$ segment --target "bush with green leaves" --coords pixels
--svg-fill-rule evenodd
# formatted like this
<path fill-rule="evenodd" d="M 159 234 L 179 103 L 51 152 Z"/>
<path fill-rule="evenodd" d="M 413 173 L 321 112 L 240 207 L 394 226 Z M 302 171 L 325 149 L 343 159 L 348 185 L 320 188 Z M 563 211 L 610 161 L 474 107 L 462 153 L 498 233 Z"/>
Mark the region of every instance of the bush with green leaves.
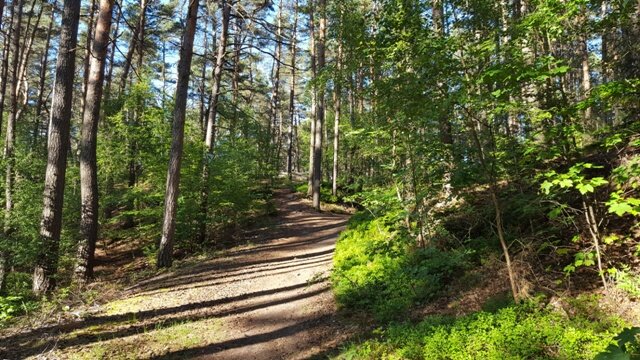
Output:
<path fill-rule="evenodd" d="M 459 318 L 437 316 L 429 317 L 417 324 L 406 323 L 392 326 L 380 332 L 378 337 L 360 344 L 353 344 L 344 349 L 338 358 L 347 359 L 427 359 L 431 360 L 444 359 L 450 360 L 475 359 L 495 360 L 512 359 L 592 359 L 607 350 L 609 346 L 617 346 L 613 338 L 623 330 L 626 324 L 617 318 L 595 319 L 587 313 L 582 313 L 569 317 L 560 314 L 549 309 L 540 309 L 530 304 L 524 304 L 500 309 L 496 313 L 480 312 Z"/>
<path fill-rule="evenodd" d="M 456 252 L 445 252 L 433 247 L 416 248 L 415 242 L 396 226 L 401 219 L 402 211 L 389 211 L 383 216 L 375 217 L 370 213 L 361 212 L 355 215 L 351 220 L 347 230 L 343 232 L 337 244 L 334 259 L 333 285 L 338 303 L 345 308 L 361 310 L 372 313 L 378 320 L 388 320 L 400 315 L 415 303 L 435 297 L 444 287 L 449 279 L 461 271 L 463 263 L 463 254 Z"/>

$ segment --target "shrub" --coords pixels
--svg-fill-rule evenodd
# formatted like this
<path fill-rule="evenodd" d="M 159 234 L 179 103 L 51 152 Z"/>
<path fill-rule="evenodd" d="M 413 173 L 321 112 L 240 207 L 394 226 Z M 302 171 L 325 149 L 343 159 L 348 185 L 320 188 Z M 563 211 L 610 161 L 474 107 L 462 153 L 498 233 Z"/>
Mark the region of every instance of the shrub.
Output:
<path fill-rule="evenodd" d="M 348 228 L 339 238 L 334 257 L 333 287 L 338 303 L 345 308 L 363 310 L 371 313 L 380 320 L 388 320 L 401 314 L 413 304 L 423 300 L 431 299 L 441 291 L 448 280 L 462 268 L 462 254 L 455 252 L 445 252 L 432 247 L 415 249 L 414 242 L 395 227 L 398 219 L 398 213 L 390 212 L 384 216 L 378 217 L 361 213 L 353 217 Z"/>
<path fill-rule="evenodd" d="M 352 345 L 341 354 L 340 358 L 373 359 L 497 359 L 592 359 L 613 343 L 614 336 L 625 326 L 619 319 L 611 319 L 605 322 L 595 322 L 580 314 L 569 318 L 549 310 L 540 310 L 526 304 L 504 308 L 494 313 L 480 312 L 460 318 L 430 317 L 415 325 L 403 324 L 393 326 L 381 333 L 380 338 L 367 341 L 361 344 Z"/>

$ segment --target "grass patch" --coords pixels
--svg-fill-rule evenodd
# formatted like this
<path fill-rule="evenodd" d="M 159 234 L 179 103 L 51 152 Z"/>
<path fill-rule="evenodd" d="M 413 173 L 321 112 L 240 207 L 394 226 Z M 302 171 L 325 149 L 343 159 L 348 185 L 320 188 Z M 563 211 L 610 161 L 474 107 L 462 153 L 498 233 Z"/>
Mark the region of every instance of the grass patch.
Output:
<path fill-rule="evenodd" d="M 146 329 L 144 333 L 124 338 L 106 339 L 89 345 L 64 351 L 64 357 L 79 359 L 108 359 L 119 360 L 151 358 L 182 350 L 210 344 L 220 339 L 219 335 L 222 328 L 222 321 L 218 319 L 207 319 L 202 321 L 188 322 L 161 322 Z"/>

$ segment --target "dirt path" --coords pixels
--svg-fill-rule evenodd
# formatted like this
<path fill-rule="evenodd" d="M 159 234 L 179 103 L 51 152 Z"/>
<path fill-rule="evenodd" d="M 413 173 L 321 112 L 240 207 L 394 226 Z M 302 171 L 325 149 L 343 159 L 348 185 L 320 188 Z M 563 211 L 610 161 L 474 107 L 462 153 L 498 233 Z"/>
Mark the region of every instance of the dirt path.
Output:
<path fill-rule="evenodd" d="M 128 289 L 122 299 L 107 304 L 99 313 L 74 322 L 10 335 L 0 341 L 0 358 L 21 358 L 31 356 L 43 358 L 174 359 L 191 358 L 214 359 L 295 359 L 308 358 L 322 353 L 343 342 L 351 331 L 338 319 L 328 281 L 335 241 L 347 222 L 347 216 L 328 213 L 317 213 L 289 192 L 282 190 L 275 194 L 278 213 L 275 225 L 267 230 L 258 231 L 251 235 L 254 245 L 230 251 L 222 257 L 201 261 L 143 281 Z"/>

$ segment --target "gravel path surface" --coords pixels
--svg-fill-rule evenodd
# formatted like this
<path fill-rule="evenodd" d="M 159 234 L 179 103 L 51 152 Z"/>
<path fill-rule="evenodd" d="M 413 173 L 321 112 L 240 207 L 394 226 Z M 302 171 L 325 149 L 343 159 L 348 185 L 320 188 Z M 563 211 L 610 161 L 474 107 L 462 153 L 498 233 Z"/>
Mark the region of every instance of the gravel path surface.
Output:
<path fill-rule="evenodd" d="M 287 190 L 279 190 L 275 196 L 278 213 L 274 226 L 250 234 L 250 240 L 254 245 L 229 251 L 222 257 L 197 262 L 140 282 L 126 291 L 123 298 L 107 305 L 99 313 L 75 322 L 13 334 L 0 341 L 0 358 L 21 358 L 25 357 L 54 358 L 215 359 L 299 359 L 317 356 L 342 343 L 353 330 L 339 319 L 328 281 L 336 239 L 345 226 L 349 216 L 315 211 Z"/>

